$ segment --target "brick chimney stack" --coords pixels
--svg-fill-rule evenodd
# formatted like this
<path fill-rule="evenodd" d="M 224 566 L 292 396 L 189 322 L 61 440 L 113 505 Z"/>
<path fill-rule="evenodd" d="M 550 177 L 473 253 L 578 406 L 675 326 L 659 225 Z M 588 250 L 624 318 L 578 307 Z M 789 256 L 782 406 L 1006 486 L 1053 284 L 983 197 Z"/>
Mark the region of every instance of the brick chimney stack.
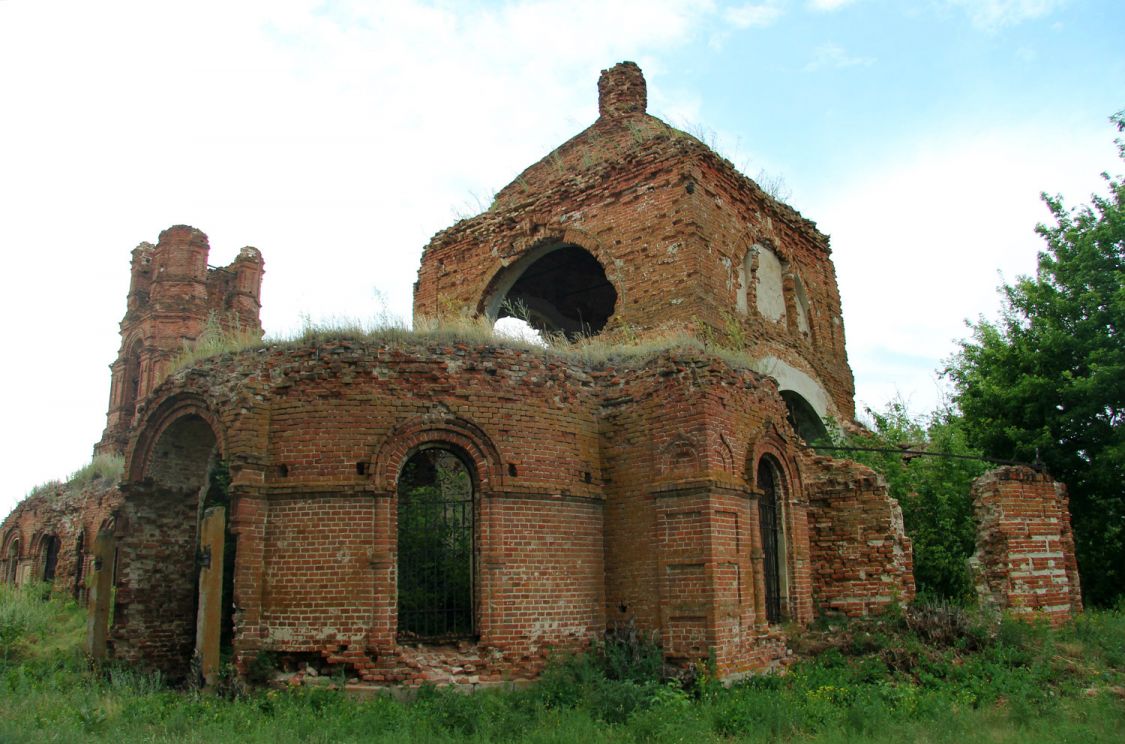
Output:
<path fill-rule="evenodd" d="M 599 96 L 599 112 L 601 118 L 609 119 L 646 113 L 647 104 L 647 87 L 642 71 L 636 63 L 626 60 L 601 73 L 598 84 Z"/>

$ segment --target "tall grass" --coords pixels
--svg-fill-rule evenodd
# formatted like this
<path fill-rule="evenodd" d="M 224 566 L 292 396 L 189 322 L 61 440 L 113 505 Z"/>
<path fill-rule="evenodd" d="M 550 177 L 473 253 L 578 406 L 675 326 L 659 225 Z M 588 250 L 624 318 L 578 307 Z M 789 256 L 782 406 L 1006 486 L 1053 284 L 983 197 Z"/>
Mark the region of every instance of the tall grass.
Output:
<path fill-rule="evenodd" d="M 83 619 L 77 617 L 76 608 L 64 599 L 50 597 L 50 584 L 34 582 L 17 587 L 10 584 L 0 583 L 0 663 L 12 662 L 31 656 L 49 654 L 61 647 L 73 648 L 80 640 L 79 629 L 85 625 Z"/>
<path fill-rule="evenodd" d="M 96 454 L 89 463 L 70 474 L 66 483 L 72 488 L 81 488 L 96 482 L 109 485 L 117 483 L 123 474 L 124 466 L 124 459 L 121 455 L 111 454 Z"/>
<path fill-rule="evenodd" d="M 937 606 L 891 619 L 827 623 L 798 637 L 798 644 L 817 648 L 817 654 L 792 666 L 787 674 L 752 677 L 727 689 L 704 672 L 688 685 L 662 679 L 649 638 L 620 632 L 589 654 L 556 659 L 536 686 L 518 691 L 488 690 L 471 695 L 425 686 L 410 703 L 384 695 L 359 700 L 325 687 L 258 690 L 229 699 L 207 692 L 170 690 L 155 676 L 119 667 L 91 669 L 77 653 L 81 613 L 71 606 L 43 603 L 34 587 L 17 593 L 24 611 L 36 615 L 19 654 L 0 660 L 0 741 L 225 742 L 360 742 L 780 742 L 1118 742 L 1125 709 L 1125 611 L 1090 612 L 1060 630 L 980 616 L 963 617 L 963 609 Z M 59 631 L 43 632 L 45 617 Z"/>

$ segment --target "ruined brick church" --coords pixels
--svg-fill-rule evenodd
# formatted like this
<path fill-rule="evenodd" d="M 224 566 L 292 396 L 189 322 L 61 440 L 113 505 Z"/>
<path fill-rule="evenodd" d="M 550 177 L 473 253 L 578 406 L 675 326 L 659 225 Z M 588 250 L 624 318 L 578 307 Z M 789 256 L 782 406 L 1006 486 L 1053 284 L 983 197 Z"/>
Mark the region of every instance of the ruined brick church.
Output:
<path fill-rule="evenodd" d="M 65 576 L 90 606 L 89 650 L 185 677 L 196 658 L 213 675 L 223 646 L 244 673 L 262 655 L 342 668 L 362 683 L 482 683 L 535 678 L 552 652 L 581 649 L 608 629 L 627 624 L 656 637 L 671 665 L 711 659 L 724 679 L 769 668 L 786 658 L 785 624 L 806 624 L 819 614 L 866 615 L 913 599 L 912 551 L 899 510 L 880 477 L 861 465 L 817 455 L 805 442 L 822 436 L 826 422 L 854 420 L 853 377 L 847 361 L 840 301 L 827 236 L 698 141 L 646 113 L 646 83 L 637 65 L 625 62 L 601 73 L 598 120 L 501 189 L 489 211 L 437 233 L 423 253 L 414 295 L 415 318 L 523 316 L 536 330 L 572 337 L 597 335 L 634 341 L 597 358 L 543 348 L 434 335 L 267 344 L 205 360 L 169 375 L 173 356 L 210 321 L 258 333 L 263 257 L 247 247 L 229 267 L 208 268 L 208 239 L 195 228 L 175 226 L 135 250 L 120 353 L 113 367 L 107 429 L 96 450 L 126 457 L 122 482 L 60 510 L 48 498 L 18 506 L 0 530 L 0 578 L 44 576 L 53 539 L 52 576 Z M 1007 470 L 994 475 L 981 499 L 992 517 L 979 555 L 997 603 L 1067 616 L 1081 607 L 1064 491 L 1039 473 Z M 669 337 L 694 337 L 711 343 L 657 343 Z"/>

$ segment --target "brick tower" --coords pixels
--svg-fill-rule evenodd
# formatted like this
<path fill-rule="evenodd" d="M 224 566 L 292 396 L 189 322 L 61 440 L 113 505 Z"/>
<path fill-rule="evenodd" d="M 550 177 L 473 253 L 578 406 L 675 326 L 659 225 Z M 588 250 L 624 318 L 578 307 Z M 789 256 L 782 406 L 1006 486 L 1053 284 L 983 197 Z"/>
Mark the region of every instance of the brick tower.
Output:
<path fill-rule="evenodd" d="M 531 166 L 498 193 L 489 211 L 437 233 L 424 252 L 415 291 L 414 314 L 432 317 L 447 312 L 499 318 L 517 311 L 536 329 L 573 335 L 620 331 L 629 336 L 680 331 L 707 337 L 755 359 L 755 368 L 777 379 L 795 426 L 809 440 L 823 434 L 823 419 L 850 420 L 854 415 L 854 381 L 846 356 L 841 305 L 827 236 L 810 220 L 769 194 L 699 140 L 647 113 L 646 82 L 637 64 L 624 62 L 602 72 L 598 85 L 600 116 L 592 125 Z"/>
<path fill-rule="evenodd" d="M 197 339 L 209 323 L 216 323 L 226 331 L 241 330 L 261 335 L 260 296 L 264 265 L 260 252 L 251 246 L 243 248 L 236 259 L 226 267 L 208 267 L 209 242 L 205 233 L 189 226 L 177 225 L 162 232 L 156 244 L 142 243 L 132 251 L 131 278 L 126 313 L 120 325 L 122 343 L 116 360 L 111 366 L 111 386 L 106 428 L 101 439 L 95 446 L 95 454 L 123 453 L 137 406 L 168 372 L 170 363 L 186 344 Z"/>

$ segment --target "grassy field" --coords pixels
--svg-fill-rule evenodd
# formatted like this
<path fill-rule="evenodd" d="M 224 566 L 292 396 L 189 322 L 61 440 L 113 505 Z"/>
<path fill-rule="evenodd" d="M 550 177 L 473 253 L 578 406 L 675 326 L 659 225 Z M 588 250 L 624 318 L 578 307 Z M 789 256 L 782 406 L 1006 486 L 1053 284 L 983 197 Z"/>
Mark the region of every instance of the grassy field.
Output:
<path fill-rule="evenodd" d="M 44 602 L 42 586 L 16 591 L 0 585 L 0 742 L 266 742 L 419 741 L 640 742 L 777 741 L 822 742 L 1121 742 L 1125 733 L 1125 611 L 1090 611 L 1071 626 L 1055 631 L 1019 623 L 990 621 L 947 607 L 929 607 L 880 621 L 827 624 L 799 635 L 793 645 L 808 658 L 795 664 L 784 676 L 760 676 L 726 689 L 703 674 L 687 687 L 655 679 L 652 647 L 611 644 L 600 653 L 557 661 L 537 686 L 517 692 L 492 691 L 470 695 L 425 688 L 410 704 L 383 697 L 359 702 L 324 687 L 220 694 L 167 689 L 158 678 L 115 667 L 91 669 L 79 653 L 85 619 L 78 607 L 56 600 Z"/>

